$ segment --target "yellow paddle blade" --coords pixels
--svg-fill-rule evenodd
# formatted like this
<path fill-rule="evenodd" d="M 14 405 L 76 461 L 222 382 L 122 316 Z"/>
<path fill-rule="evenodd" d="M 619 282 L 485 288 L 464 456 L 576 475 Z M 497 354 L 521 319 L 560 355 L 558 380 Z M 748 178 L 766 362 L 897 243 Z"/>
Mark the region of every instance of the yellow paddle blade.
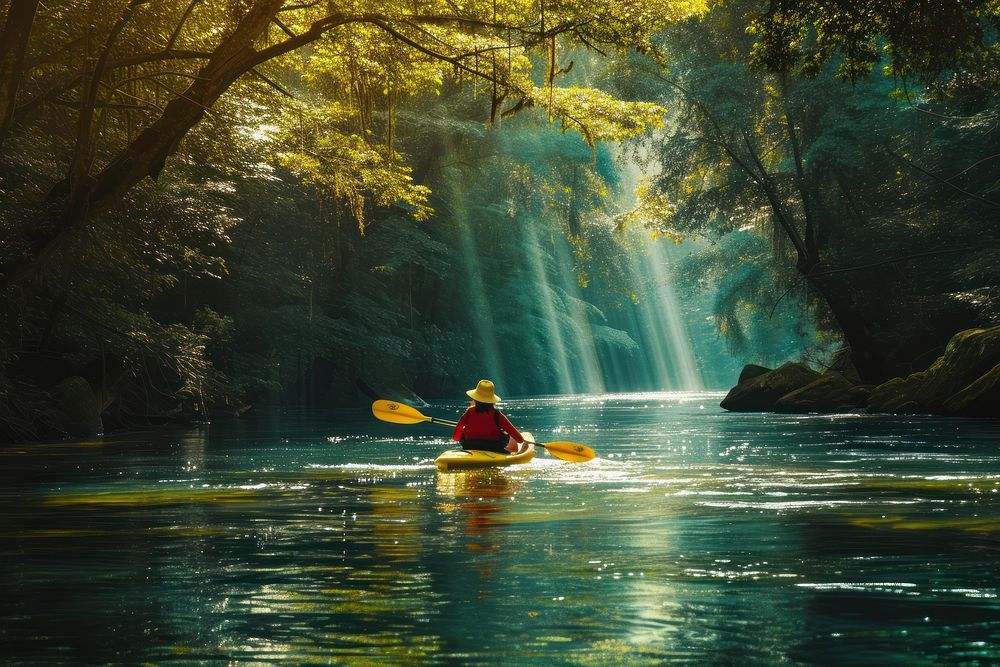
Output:
<path fill-rule="evenodd" d="M 548 452 L 554 456 L 563 460 L 574 462 L 582 462 L 591 460 L 596 456 L 596 452 L 591 448 L 581 444 L 567 441 L 548 442 L 541 444 Z"/>
<path fill-rule="evenodd" d="M 400 424 L 414 424 L 432 420 L 431 418 L 424 415 L 414 408 L 404 404 L 393 401 L 385 400 L 377 400 L 372 405 L 372 411 L 374 416 L 380 420 Z"/>

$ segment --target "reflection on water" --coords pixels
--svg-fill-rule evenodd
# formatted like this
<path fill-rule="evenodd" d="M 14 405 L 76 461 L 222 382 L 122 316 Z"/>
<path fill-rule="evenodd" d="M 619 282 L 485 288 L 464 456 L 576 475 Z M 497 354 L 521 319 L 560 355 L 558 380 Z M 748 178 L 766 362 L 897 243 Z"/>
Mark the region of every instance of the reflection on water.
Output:
<path fill-rule="evenodd" d="M 1000 429 L 988 422 L 855 415 L 813 416 L 722 414 L 711 394 L 634 394 L 511 401 L 507 412 L 546 439 L 577 440 L 595 447 L 601 458 L 574 465 L 541 454 L 528 466 L 441 474 L 432 461 L 450 443 L 430 425 L 406 427 L 376 423 L 362 411 L 268 425 L 245 421 L 150 436 L 12 447 L 0 450 L 0 561 L 5 583 L 0 600 L 0 644 L 5 664 L 101 663 L 474 664 L 658 665 L 663 663 L 986 664 L 1000 662 L 1000 504 Z M 457 402 L 429 410 L 445 418 L 463 408 Z"/>
<path fill-rule="evenodd" d="M 438 506 L 442 513 L 451 515 L 463 523 L 466 539 L 465 548 L 474 554 L 490 554 L 500 549 L 501 545 L 494 531 L 511 524 L 503 515 L 506 504 L 497 501 L 514 498 L 523 482 L 509 476 L 505 469 L 475 470 L 455 472 L 437 472 L 436 485 L 439 496 L 443 499 L 454 499 L 453 502 L 442 501 Z M 473 558 L 480 580 L 494 577 L 496 558 Z"/>

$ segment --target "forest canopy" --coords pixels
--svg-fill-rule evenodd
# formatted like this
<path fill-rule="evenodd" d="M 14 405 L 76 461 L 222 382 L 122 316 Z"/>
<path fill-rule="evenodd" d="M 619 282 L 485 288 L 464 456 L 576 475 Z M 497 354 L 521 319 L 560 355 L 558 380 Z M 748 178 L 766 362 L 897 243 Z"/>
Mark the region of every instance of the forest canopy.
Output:
<path fill-rule="evenodd" d="M 615 141 L 632 140 L 653 169 L 635 217 L 661 237 L 708 239 L 713 245 L 680 267 L 691 290 L 704 283 L 714 289 L 712 323 L 731 340 L 753 341 L 801 324 L 850 342 L 862 375 L 881 380 L 947 339 L 947 322 L 974 324 L 994 317 L 997 267 L 986 257 L 995 242 L 995 141 L 998 6 L 993 2 L 710 2 L 660 0 L 428 2 L 307 0 L 9 1 L 0 8 L 0 261 L 3 422 L 8 437 L 32 437 L 54 428 L 47 408 L 69 378 L 86 378 L 106 421 L 117 425 L 217 403 L 236 410 L 268 401 L 329 405 L 361 376 L 431 392 L 450 391 L 475 358 L 494 358 L 491 369 L 523 391 L 599 389 L 641 367 L 677 367 L 675 357 L 652 363 L 649 350 L 666 344 L 638 302 L 656 300 L 636 257 L 649 255 L 615 225 L 631 184 Z M 900 307 L 886 317 L 857 267 L 877 263 L 891 247 L 903 258 L 949 251 L 975 245 L 963 262 L 921 271 L 912 264 L 893 264 Z M 518 380 L 505 346 L 523 349 L 535 376 Z M 483 274 L 511 299 L 493 300 Z M 534 337 L 515 325 L 519 317 L 534 323 Z M 900 346 L 901 331 L 918 331 Z"/>
<path fill-rule="evenodd" d="M 121 201 L 143 178 L 157 178 L 167 161 L 206 114 L 230 113 L 234 130 L 299 111 L 312 117 L 300 119 L 300 134 L 317 113 L 325 135 L 311 153 L 285 156 L 299 171 L 332 186 L 334 194 L 347 200 L 360 223 L 363 219 L 361 201 L 367 193 L 376 204 L 399 201 L 419 209 L 424 193 L 410 184 L 407 171 L 393 151 L 392 109 L 401 99 L 441 87 L 446 77 L 489 86 L 491 120 L 530 106 L 544 106 L 550 117 L 581 132 L 588 142 L 631 136 L 658 122 L 660 109 L 650 104 L 617 102 L 593 90 L 555 88 L 556 74 L 572 66 L 559 63 L 556 42 L 641 48 L 658 28 L 703 9 L 695 3 L 574 3 L 549 7 L 530 2 L 452 4 L 445 2 L 288 3 L 278 0 L 252 2 L 68 2 L 40 8 L 37 0 L 11 2 L 4 24 L 3 82 L 0 86 L 0 142 L 16 128 L 30 141 L 32 132 L 57 140 L 39 147 L 52 169 L 43 202 L 25 201 L 32 229 L 0 266 L 5 284 L 17 280 L 66 237 Z M 546 87 L 535 86 L 529 50 L 546 51 Z M 376 109 L 388 113 L 380 127 L 371 118 Z"/>

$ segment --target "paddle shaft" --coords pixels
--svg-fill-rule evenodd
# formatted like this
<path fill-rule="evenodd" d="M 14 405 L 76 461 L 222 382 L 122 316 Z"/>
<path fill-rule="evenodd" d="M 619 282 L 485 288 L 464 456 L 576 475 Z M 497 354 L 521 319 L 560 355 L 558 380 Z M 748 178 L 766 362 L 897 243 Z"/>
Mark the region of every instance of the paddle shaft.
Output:
<path fill-rule="evenodd" d="M 373 415 L 381 420 L 399 424 L 415 424 L 428 422 L 452 428 L 457 426 L 458 422 L 427 416 L 412 407 L 398 402 L 379 399 L 375 401 L 372 406 Z M 587 461 L 595 458 L 595 452 L 590 448 L 578 443 L 566 442 L 539 443 L 525 440 L 525 442 L 543 448 L 554 456 L 563 460 L 577 462 Z"/>

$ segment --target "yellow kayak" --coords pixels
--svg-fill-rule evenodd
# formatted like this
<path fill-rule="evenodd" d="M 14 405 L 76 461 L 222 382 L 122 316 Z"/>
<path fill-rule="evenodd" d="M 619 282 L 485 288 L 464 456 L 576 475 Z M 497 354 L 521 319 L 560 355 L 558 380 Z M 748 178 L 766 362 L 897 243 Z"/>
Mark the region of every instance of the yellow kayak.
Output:
<path fill-rule="evenodd" d="M 508 466 L 518 464 L 529 463 L 535 457 L 535 446 L 529 444 L 523 452 L 508 455 L 497 452 L 478 450 L 449 450 L 436 458 L 435 464 L 439 470 L 445 471 Z M 522 432 L 522 436 L 527 440 L 535 439 L 530 433 Z"/>

